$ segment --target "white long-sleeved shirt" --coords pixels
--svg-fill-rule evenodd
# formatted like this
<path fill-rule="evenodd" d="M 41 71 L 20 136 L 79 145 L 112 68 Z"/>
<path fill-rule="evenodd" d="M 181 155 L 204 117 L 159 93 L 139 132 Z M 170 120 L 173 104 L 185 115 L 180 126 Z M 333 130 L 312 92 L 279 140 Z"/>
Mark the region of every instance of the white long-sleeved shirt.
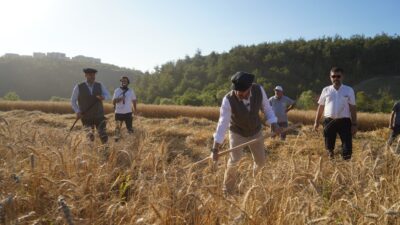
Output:
<path fill-rule="evenodd" d="M 71 97 L 71 105 L 75 113 L 77 113 L 81 112 L 77 100 L 78 100 L 79 92 L 79 84 L 76 84 L 73 89 L 73 91 Z M 105 99 L 106 100 L 110 99 L 110 95 L 108 91 L 102 83 L 100 83 L 101 87 L 102 95 Z M 93 91 L 93 83 L 91 86 L 86 80 L 85 83 L 89 89 L 89 90 L 92 95 Z"/>
<path fill-rule="evenodd" d="M 213 136 L 214 136 L 214 140 L 215 142 L 220 144 L 224 141 L 224 137 L 230 123 L 232 112 L 230 103 L 227 97 L 225 96 L 222 101 L 222 103 L 220 109 L 220 115 L 216 131 Z M 264 113 L 265 117 L 265 119 L 268 124 L 277 123 L 277 118 L 274 113 L 270 104 L 267 96 L 264 89 L 260 86 L 259 86 L 261 90 L 262 94 L 262 109 Z M 247 108 L 250 112 L 250 100 L 252 96 L 251 97 L 251 93 L 248 99 L 246 99 L 242 100 L 243 103 Z"/>

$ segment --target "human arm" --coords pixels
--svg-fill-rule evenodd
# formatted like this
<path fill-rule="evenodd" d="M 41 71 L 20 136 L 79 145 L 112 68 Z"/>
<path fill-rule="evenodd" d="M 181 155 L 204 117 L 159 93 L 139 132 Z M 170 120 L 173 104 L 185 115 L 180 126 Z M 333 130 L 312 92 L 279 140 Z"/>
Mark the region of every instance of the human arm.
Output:
<path fill-rule="evenodd" d="M 319 126 L 320 120 L 324 111 L 325 107 L 326 93 L 326 89 L 325 87 L 322 91 L 318 101 L 318 106 L 314 122 L 313 130 L 316 131 L 317 131 Z"/>
<path fill-rule="evenodd" d="M 213 136 L 214 140 L 213 145 L 211 151 L 211 157 L 212 157 L 214 161 L 218 160 L 218 152 L 221 145 L 223 143 L 225 134 L 229 126 L 230 121 L 231 117 L 231 107 L 229 101 L 226 96 L 223 99 L 220 109 L 220 115 L 217 127 L 215 132 Z"/>
<path fill-rule="evenodd" d="M 315 131 L 317 131 L 319 126 L 319 122 L 322 116 L 324 109 L 325 106 L 323 105 L 318 105 L 318 106 L 315 118 L 313 129 Z"/>
<path fill-rule="evenodd" d="M 277 117 L 276 117 L 269 100 L 263 87 L 261 85 L 260 87 L 262 94 L 262 109 L 264 113 L 265 119 L 268 124 L 271 125 L 273 132 L 277 134 L 280 134 L 281 131 L 278 124 L 277 123 Z"/>
<path fill-rule="evenodd" d="M 79 90 L 78 85 L 75 85 L 72 92 L 71 99 L 71 104 L 72 108 L 76 114 L 76 116 L 78 119 L 82 117 L 81 112 L 79 106 L 77 102 L 79 93 Z"/>
<path fill-rule="evenodd" d="M 394 128 L 394 123 L 395 111 L 392 111 L 391 114 L 389 122 L 389 128 L 392 129 Z"/>
<path fill-rule="evenodd" d="M 349 102 L 349 107 L 351 118 L 351 131 L 352 135 L 355 135 L 357 131 L 357 112 L 355 99 L 355 95 L 353 90 L 351 88 Z"/>
<path fill-rule="evenodd" d="M 133 89 L 131 89 L 132 93 L 132 99 L 133 111 L 136 115 L 137 113 L 137 98 L 135 93 Z"/>
<path fill-rule="evenodd" d="M 353 105 L 349 104 L 349 107 L 351 115 L 351 131 L 353 135 L 356 134 L 357 130 L 357 114 L 356 105 Z"/>
<path fill-rule="evenodd" d="M 122 101 L 123 99 L 121 96 L 120 92 L 119 90 L 121 89 L 117 88 L 114 90 L 112 101 L 112 102 L 114 105 Z"/>
<path fill-rule="evenodd" d="M 296 101 L 292 100 L 293 99 L 288 98 L 289 102 L 289 105 L 286 110 L 286 113 L 295 108 Z"/>
<path fill-rule="evenodd" d="M 389 122 L 389 128 L 392 129 L 394 128 L 394 122 L 395 122 L 394 120 L 395 116 L 398 116 L 396 112 L 400 111 L 398 109 L 399 106 L 400 108 L 400 102 L 396 102 L 393 107 L 392 110 Z"/>

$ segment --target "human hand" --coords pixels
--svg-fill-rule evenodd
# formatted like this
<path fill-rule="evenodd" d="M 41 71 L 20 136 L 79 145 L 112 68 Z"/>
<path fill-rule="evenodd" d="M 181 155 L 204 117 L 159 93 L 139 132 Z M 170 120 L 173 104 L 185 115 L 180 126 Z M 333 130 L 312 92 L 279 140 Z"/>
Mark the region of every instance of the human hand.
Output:
<path fill-rule="evenodd" d="M 351 128 L 351 132 L 353 136 L 357 133 L 357 125 L 352 125 Z"/>
<path fill-rule="evenodd" d="M 104 96 L 98 95 L 95 97 L 101 101 L 102 101 L 106 98 Z"/>
<path fill-rule="evenodd" d="M 319 123 L 317 122 L 315 122 L 313 127 L 313 131 L 318 131 Z"/>
<path fill-rule="evenodd" d="M 280 135 L 282 132 L 282 127 L 281 129 L 277 123 L 273 123 L 271 124 L 273 135 L 274 133 L 274 136 Z"/>
<path fill-rule="evenodd" d="M 211 149 L 211 153 L 210 157 L 212 158 L 214 162 L 218 161 L 219 157 L 218 153 L 219 153 L 220 144 L 219 144 L 215 142 L 214 141 L 213 147 Z"/>

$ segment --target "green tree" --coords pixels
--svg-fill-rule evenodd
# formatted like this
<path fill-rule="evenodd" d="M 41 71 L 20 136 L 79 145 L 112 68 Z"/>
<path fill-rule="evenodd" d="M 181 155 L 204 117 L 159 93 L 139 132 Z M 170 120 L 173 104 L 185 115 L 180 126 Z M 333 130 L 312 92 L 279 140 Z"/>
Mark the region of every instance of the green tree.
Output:
<path fill-rule="evenodd" d="M 311 90 L 307 90 L 307 91 L 302 92 L 300 96 L 297 101 L 296 106 L 297 107 L 301 109 L 305 109 L 306 110 L 311 109 L 315 109 L 317 104 L 316 100 L 316 96 Z"/>
<path fill-rule="evenodd" d="M 367 95 L 366 95 L 364 91 L 360 91 L 356 93 L 356 96 L 357 110 L 367 112 L 374 111 L 374 106 L 373 99 L 372 99 Z"/>
<path fill-rule="evenodd" d="M 394 105 L 394 101 L 393 97 L 388 93 L 390 92 L 383 90 L 385 91 L 380 91 L 379 94 L 380 98 L 375 101 L 374 104 L 377 107 L 375 108 L 376 112 L 391 112 L 392 106 Z"/>
<path fill-rule="evenodd" d="M 7 92 L 3 97 L 4 100 L 12 101 L 16 101 L 20 100 L 20 98 L 18 94 L 16 92 L 10 91 L 11 92 Z"/>
<path fill-rule="evenodd" d="M 172 99 L 168 98 L 160 98 L 159 104 L 162 105 L 174 105 L 174 101 Z"/>

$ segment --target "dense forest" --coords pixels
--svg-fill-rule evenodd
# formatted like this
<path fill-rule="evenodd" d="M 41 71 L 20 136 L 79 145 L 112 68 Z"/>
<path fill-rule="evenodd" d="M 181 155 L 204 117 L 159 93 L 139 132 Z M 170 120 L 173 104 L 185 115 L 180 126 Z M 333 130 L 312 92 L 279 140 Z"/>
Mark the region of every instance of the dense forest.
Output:
<path fill-rule="evenodd" d="M 89 63 L 66 60 L 22 56 L 16 57 L 0 57 L 0 98 L 10 92 L 25 100 L 48 100 L 55 96 L 68 99 L 74 85 L 84 79 L 81 68 L 88 67 L 93 67 L 100 70 L 96 79 L 104 83 L 110 91 L 119 86 L 119 77 L 126 74 L 133 79 L 132 84 L 141 103 L 217 106 L 230 88 L 230 77 L 237 71 L 247 71 L 256 75 L 257 82 L 263 85 L 270 97 L 273 93 L 273 88 L 277 85 L 283 86 L 286 95 L 298 100 L 299 108 L 314 108 L 317 97 L 323 87 L 330 84 L 329 77 L 329 70 L 334 64 L 345 69 L 344 83 L 353 86 L 356 92 L 359 108 L 364 111 L 388 111 L 395 100 L 400 98 L 400 93 L 397 89 L 400 84 L 400 36 L 381 34 L 374 37 L 368 37 L 356 35 L 350 38 L 334 37 L 324 37 L 312 40 L 291 40 L 247 46 L 236 46 L 228 52 L 219 53 L 213 52 L 204 56 L 199 49 L 194 56 L 187 56 L 183 59 L 168 62 L 155 68 L 154 72 L 149 73 L 102 63 Z"/>
<path fill-rule="evenodd" d="M 140 76 L 135 85 L 136 91 L 142 102 L 161 104 L 206 105 L 218 105 L 221 99 L 230 87 L 230 76 L 237 71 L 246 71 L 255 74 L 258 82 L 264 86 L 269 96 L 273 94 L 273 86 L 282 85 L 287 95 L 296 98 L 319 94 L 323 87 L 330 84 L 329 77 L 329 70 L 334 64 L 344 68 L 345 72 L 344 84 L 352 85 L 361 97 L 366 101 L 384 98 L 400 98 L 400 92 L 393 89 L 400 84 L 400 37 L 382 34 L 374 37 L 366 37 L 357 35 L 350 38 L 332 37 L 326 37 L 307 41 L 303 39 L 261 44 L 249 46 L 239 46 L 232 48 L 229 52 L 219 53 L 212 52 L 210 55 L 202 56 L 200 49 L 194 56 L 166 63 L 159 67 L 155 68 L 155 72 L 147 76 Z M 362 92 L 364 87 L 368 87 L 367 91 Z"/>

